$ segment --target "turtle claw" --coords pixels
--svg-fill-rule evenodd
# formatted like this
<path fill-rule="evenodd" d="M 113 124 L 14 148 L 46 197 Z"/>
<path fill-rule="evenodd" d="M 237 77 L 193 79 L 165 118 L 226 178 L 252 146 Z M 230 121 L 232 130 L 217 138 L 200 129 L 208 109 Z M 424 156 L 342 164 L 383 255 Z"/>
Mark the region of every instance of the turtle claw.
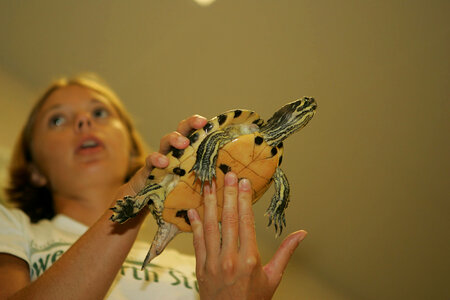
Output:
<path fill-rule="evenodd" d="M 276 238 L 280 236 L 282 233 L 283 229 L 286 225 L 284 211 L 282 214 L 278 214 L 275 212 L 271 212 L 267 211 L 265 215 L 269 217 L 269 222 L 267 226 L 268 227 L 270 227 L 272 224 L 273 223 L 275 230 L 275 236 Z"/>
<path fill-rule="evenodd" d="M 196 162 L 192 168 L 191 171 L 195 171 L 195 175 L 194 184 L 199 180 L 201 185 L 200 193 L 202 196 L 205 183 L 206 182 L 211 183 L 213 179 L 216 179 L 216 175 L 215 164 L 212 164 L 208 166 Z"/>
<path fill-rule="evenodd" d="M 126 196 L 122 199 L 117 201 L 115 207 L 109 208 L 113 211 L 113 215 L 110 218 L 110 220 L 120 223 L 124 223 L 129 219 L 135 217 L 142 208 L 148 204 L 152 197 L 153 197 L 162 191 L 160 184 L 153 183 L 146 186 L 134 196 Z"/>
<path fill-rule="evenodd" d="M 275 193 L 265 214 L 265 215 L 269 217 L 269 221 L 268 226 L 274 224 L 276 237 L 280 236 L 283 230 L 286 225 L 285 215 L 285 211 L 288 205 L 289 201 L 289 195 L 290 189 L 289 184 L 285 175 L 281 169 L 277 168 L 273 178 L 275 183 Z"/>
<path fill-rule="evenodd" d="M 113 215 L 109 219 L 115 222 L 121 223 L 121 224 L 127 221 L 127 220 L 136 216 L 139 210 L 136 211 L 135 206 L 135 202 L 134 197 L 129 196 L 125 196 L 122 200 L 117 200 L 116 205 L 113 207 L 109 209 L 113 211 Z"/>
<path fill-rule="evenodd" d="M 207 178 L 209 179 L 205 180 L 200 179 L 201 186 L 200 193 L 202 196 L 203 194 L 203 190 L 205 182 L 209 182 L 208 183 L 210 186 L 212 182 L 212 179 Z M 215 173 L 212 177 L 214 179 L 216 179 Z M 197 181 L 197 178 L 196 179 Z M 195 185 L 195 182 L 194 183 Z"/>

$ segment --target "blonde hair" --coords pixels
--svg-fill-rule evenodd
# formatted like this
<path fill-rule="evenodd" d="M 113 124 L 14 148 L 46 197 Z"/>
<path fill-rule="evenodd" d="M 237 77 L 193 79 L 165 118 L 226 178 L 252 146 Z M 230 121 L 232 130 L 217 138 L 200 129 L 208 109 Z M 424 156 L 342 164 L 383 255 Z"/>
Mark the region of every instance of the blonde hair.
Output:
<path fill-rule="evenodd" d="M 42 219 L 51 219 L 55 214 L 52 195 L 47 186 L 39 187 L 33 184 L 31 180 L 30 166 L 33 161 L 33 156 L 31 150 L 31 141 L 37 115 L 48 97 L 54 92 L 59 89 L 71 85 L 76 85 L 81 86 L 96 92 L 108 99 L 117 112 L 119 116 L 129 133 L 131 144 L 130 163 L 130 167 L 126 177 L 126 181 L 144 164 L 146 151 L 146 146 L 133 123 L 131 118 L 118 97 L 101 78 L 94 74 L 88 73 L 71 78 L 61 78 L 55 81 L 45 90 L 43 94 L 35 103 L 19 136 L 14 148 L 9 169 L 9 185 L 5 190 L 8 200 L 26 213 L 32 222 L 36 222 Z"/>

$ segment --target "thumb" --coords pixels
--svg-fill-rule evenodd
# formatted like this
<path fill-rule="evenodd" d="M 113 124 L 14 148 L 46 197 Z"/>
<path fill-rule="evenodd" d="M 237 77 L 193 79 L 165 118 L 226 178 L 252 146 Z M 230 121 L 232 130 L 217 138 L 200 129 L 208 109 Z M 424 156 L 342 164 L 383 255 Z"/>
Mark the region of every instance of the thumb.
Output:
<path fill-rule="evenodd" d="M 299 231 L 292 233 L 285 238 L 276 252 L 268 264 L 266 264 L 263 268 L 268 278 L 269 282 L 272 286 L 277 287 L 280 282 L 285 269 L 292 255 L 299 244 L 306 236 L 307 232 L 303 230 L 299 230 Z"/>

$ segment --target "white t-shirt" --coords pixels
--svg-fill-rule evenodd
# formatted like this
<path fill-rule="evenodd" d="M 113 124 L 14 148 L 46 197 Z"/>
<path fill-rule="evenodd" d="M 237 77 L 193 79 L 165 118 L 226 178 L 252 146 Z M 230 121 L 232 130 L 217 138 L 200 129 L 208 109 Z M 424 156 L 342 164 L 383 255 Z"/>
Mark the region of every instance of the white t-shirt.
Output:
<path fill-rule="evenodd" d="M 130 299 L 199 299 L 197 281 L 194 273 L 195 269 L 195 257 L 185 255 L 168 248 L 141 271 L 142 261 L 148 250 L 150 244 L 140 241 L 136 241 L 122 266 L 105 299 L 115 300 Z M 7 253 L 20 258 L 27 262 L 30 267 L 30 277 L 33 281 L 52 265 L 88 228 L 84 225 L 64 215 L 57 215 L 51 220 L 42 220 L 35 224 L 30 223 L 28 216 L 18 209 L 9 209 L 0 204 L 0 253 Z"/>

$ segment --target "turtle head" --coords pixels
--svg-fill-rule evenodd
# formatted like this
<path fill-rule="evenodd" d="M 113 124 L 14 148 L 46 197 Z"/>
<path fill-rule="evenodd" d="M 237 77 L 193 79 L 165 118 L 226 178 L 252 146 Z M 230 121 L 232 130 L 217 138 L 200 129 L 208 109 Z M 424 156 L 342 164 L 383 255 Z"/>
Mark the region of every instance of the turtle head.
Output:
<path fill-rule="evenodd" d="M 261 131 L 267 143 L 272 146 L 277 145 L 289 136 L 302 128 L 311 120 L 315 113 L 317 106 L 316 101 L 311 97 L 303 97 L 303 98 L 287 104 L 282 107 L 262 126 Z"/>

